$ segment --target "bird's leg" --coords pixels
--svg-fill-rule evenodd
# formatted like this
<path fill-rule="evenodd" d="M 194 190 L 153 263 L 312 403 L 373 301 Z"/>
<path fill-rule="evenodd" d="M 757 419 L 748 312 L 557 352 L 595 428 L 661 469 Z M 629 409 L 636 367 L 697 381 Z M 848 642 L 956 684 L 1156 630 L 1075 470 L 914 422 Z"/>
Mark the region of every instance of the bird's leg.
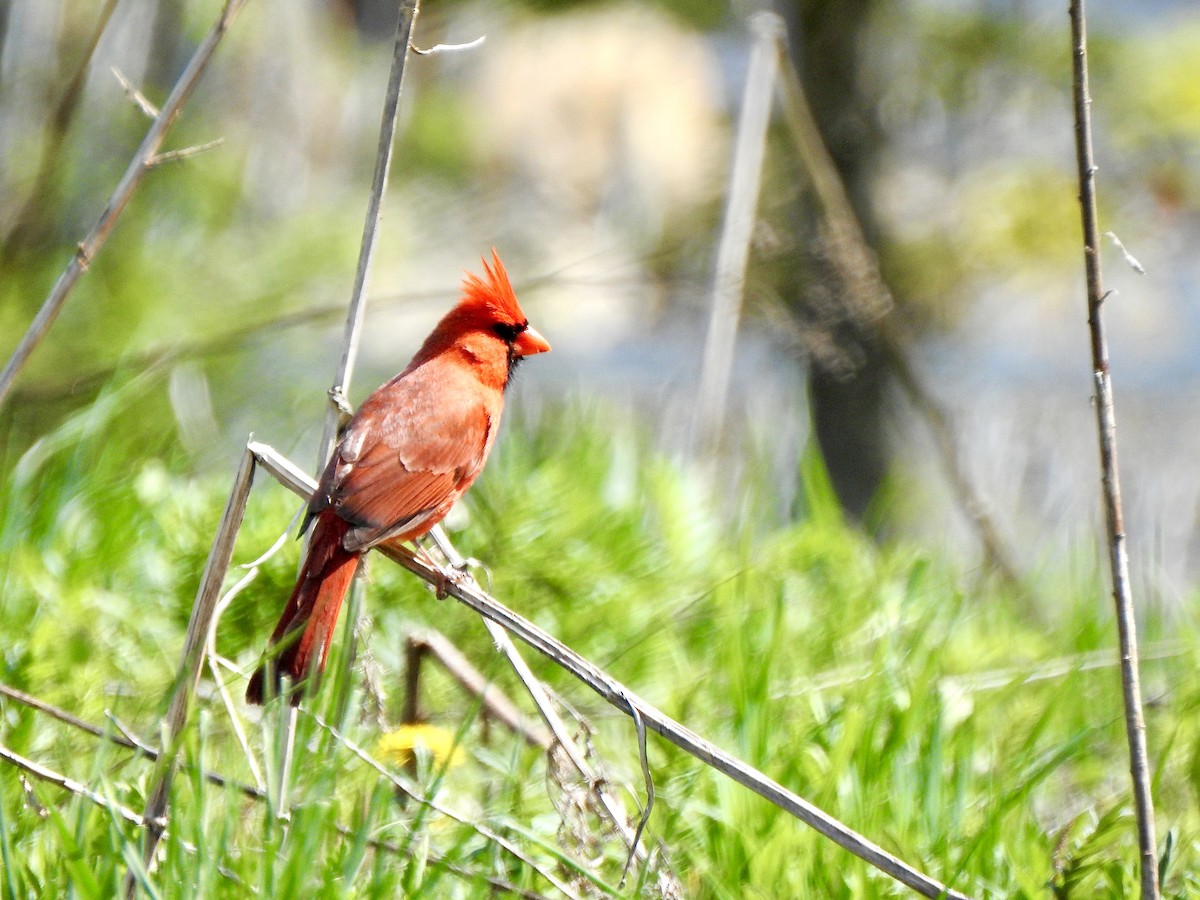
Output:
<path fill-rule="evenodd" d="M 426 536 L 422 536 L 413 541 L 416 556 L 437 572 L 439 576 L 437 583 L 433 585 L 438 600 L 443 600 L 448 596 L 449 588 L 452 583 L 462 584 L 462 574 L 449 559 L 438 560 L 431 551 L 436 544 L 429 546 Z"/>
<path fill-rule="evenodd" d="M 341 385 L 335 385 L 328 390 L 327 395 L 331 404 L 338 412 L 337 434 L 340 436 L 354 414 L 354 410 L 347 399 Z"/>
<path fill-rule="evenodd" d="M 472 569 L 479 569 L 483 571 L 488 592 L 490 592 L 492 579 L 490 570 L 481 560 L 462 556 L 453 545 L 439 523 L 426 536 L 433 541 L 446 559 L 449 565 L 456 573 L 459 581 L 469 578 L 475 580 L 472 574 Z"/>

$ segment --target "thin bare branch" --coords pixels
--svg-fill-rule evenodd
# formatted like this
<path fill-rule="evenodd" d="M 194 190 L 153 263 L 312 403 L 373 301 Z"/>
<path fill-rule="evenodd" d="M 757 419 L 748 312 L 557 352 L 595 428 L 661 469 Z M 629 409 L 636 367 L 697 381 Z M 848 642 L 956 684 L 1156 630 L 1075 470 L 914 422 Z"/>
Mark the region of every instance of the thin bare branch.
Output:
<path fill-rule="evenodd" d="M 169 792 L 184 729 L 188 720 L 191 702 L 205 658 L 204 650 L 209 637 L 223 581 L 229 569 L 235 541 L 243 519 L 255 468 L 255 457 L 248 449 L 243 455 L 234 483 L 201 578 L 186 635 L 178 674 L 164 727 L 164 749 L 156 765 L 144 818 L 150 823 L 147 831 L 142 862 L 148 870 L 152 868 L 155 850 L 162 836 L 162 828 L 156 824 L 166 813 Z M 125 894 L 130 898 L 136 890 L 136 874 L 132 865 L 126 875 Z"/>
<path fill-rule="evenodd" d="M 28 707 L 47 714 L 60 721 L 98 737 L 106 737 L 104 729 L 83 720 L 67 711 L 48 703 L 10 686 L 0 683 L 0 696 L 6 697 Z M 131 749 L 137 749 L 137 745 L 128 739 L 111 736 L 111 739 Z"/>
<path fill-rule="evenodd" d="M 145 97 L 139 89 L 131 83 L 119 68 L 113 66 L 111 70 L 127 96 L 142 113 L 151 119 L 155 119 L 159 114 L 159 109 Z"/>
<path fill-rule="evenodd" d="M 77 717 L 62 709 L 7 685 L 0 684 L 0 694 L 30 708 L 44 713 L 68 725 L 91 735 L 136 751 L 154 762 L 160 755 L 159 751 L 134 734 L 112 714 L 108 713 L 108 718 L 120 734 L 114 733 Z M 249 785 L 244 785 L 207 770 L 201 769 L 201 776 L 210 783 L 223 787 L 232 787 L 253 798 L 262 798 L 266 795 Z"/>
<path fill-rule="evenodd" d="M 1114 603 L 1116 611 L 1126 728 L 1137 826 L 1142 900 L 1157 900 L 1159 894 L 1156 832 L 1141 695 L 1135 613 L 1128 567 L 1128 556 L 1119 479 L 1114 402 L 1102 308 L 1104 298 L 1096 194 L 1096 171 L 1091 128 L 1087 57 L 1085 0 L 1071 0 L 1069 7 L 1073 50 L 1073 91 L 1077 164 L 1084 246 L 1085 275 L 1100 462 Z"/>
<path fill-rule="evenodd" d="M 552 745 L 551 734 L 525 718 L 510 699 L 506 696 L 479 671 L 446 636 L 433 629 L 421 629 L 408 634 L 407 646 L 437 661 L 466 692 L 479 699 L 485 715 L 500 723 L 529 744 L 548 751 Z M 410 721 L 415 720 L 413 716 L 407 716 Z"/>
<path fill-rule="evenodd" d="M 150 167 L 156 167 L 166 164 L 182 161 L 215 149 L 224 143 L 224 138 L 218 138 L 201 144 L 156 154 L 146 163 Z"/>
<path fill-rule="evenodd" d="M 127 807 L 110 800 L 85 785 L 18 754 L 4 746 L 0 746 L 0 757 L 41 780 L 55 785 L 74 794 L 81 796 L 102 807 L 114 814 L 140 827 L 146 823 L 142 816 Z M 160 829 L 165 829 L 165 820 L 154 821 Z"/>
<path fill-rule="evenodd" d="M 157 153 L 167 133 L 207 67 L 217 46 L 247 0 L 227 0 L 216 21 L 195 52 L 148 131 L 97 222 L 79 245 L 0 375 L 0 408 L 4 404 L 18 375 L 59 314 L 72 289 L 94 260 L 149 168 L 148 164 Z"/>
<path fill-rule="evenodd" d="M 485 618 L 484 624 L 497 648 L 506 658 L 525 687 L 543 719 L 552 732 L 556 743 L 599 804 L 600 812 L 630 850 L 630 861 L 650 862 L 648 852 L 638 839 L 647 819 L 653 801 L 648 802 L 640 824 L 636 829 L 630 827 L 628 813 L 620 796 L 608 790 L 607 780 L 599 777 L 577 746 L 543 684 L 531 670 L 507 632 L 501 627 Z M 465 559 L 452 544 L 441 525 L 437 525 L 429 534 L 455 571 L 465 572 L 474 561 Z M 668 871 L 669 866 L 659 866 L 659 886 L 661 896 L 682 896 L 682 889 Z M 648 797 L 653 797 L 652 781 L 643 755 L 641 755 Z"/>
<path fill-rule="evenodd" d="M 465 579 L 460 584 L 405 547 L 388 544 L 377 548 L 381 553 L 487 619 L 493 621 L 565 669 L 625 715 L 636 707 L 647 727 L 697 759 L 733 779 L 811 827 L 840 846 L 921 895 L 965 900 L 966 895 L 951 889 L 911 867 L 796 794 L 669 717 L 627 689 L 624 685 L 541 629 L 509 609 Z M 248 447 L 270 472 L 281 472 L 280 483 L 306 498 L 317 488 L 313 480 L 298 473 L 298 469 L 266 445 L 255 443 Z"/>
<path fill-rule="evenodd" d="M 91 723 L 84 721 L 61 709 L 7 685 L 0 684 L 0 694 L 94 736 L 130 749 L 135 749 L 153 761 L 159 758 L 159 752 L 130 731 L 112 716 L 108 716 L 121 734 L 111 733 Z M 464 869 L 450 862 L 438 851 L 430 849 L 430 864 L 444 868 L 458 877 L 470 879 L 483 878 L 496 889 L 532 900 L 543 900 L 543 895 L 516 886 L 501 879 Z M 48 773 L 51 777 L 44 779 L 71 791 L 76 783 L 17 754 L 0 747 L 0 755 L 19 767 L 41 777 L 40 772 Z M 235 788 L 252 800 L 265 803 L 268 799 L 267 793 L 250 785 L 240 783 L 208 770 L 201 770 L 202 778 L 217 786 Z M 374 838 L 366 838 L 364 843 L 373 849 L 397 855 L 412 855 L 410 851 L 393 842 Z M 334 823 L 334 829 L 343 836 L 355 840 L 361 839 L 359 833 L 343 823 Z M 118 812 L 123 818 L 140 826 L 145 824 L 141 817 L 131 810 L 126 810 L 126 814 Z M 39 816 L 44 818 L 48 813 L 30 792 L 26 783 L 27 796 L 31 804 L 36 803 Z M 102 805 L 111 808 L 107 800 L 101 796 Z"/>
<path fill-rule="evenodd" d="M 496 648 L 505 656 L 530 695 L 543 719 L 554 735 L 530 726 L 507 698 L 493 690 L 478 670 L 440 633 L 426 630 L 410 635 L 409 641 L 431 653 L 464 688 L 480 699 L 487 713 L 500 721 L 528 742 L 548 751 L 559 747 L 587 789 L 598 801 L 599 809 L 611 828 L 621 837 L 630 851 L 630 858 L 645 863 L 650 860 L 646 849 L 637 839 L 644 824 L 636 830 L 629 827 L 628 814 L 620 797 L 608 790 L 607 781 L 599 776 L 582 755 L 544 687 L 520 654 L 508 633 L 491 621 L 483 619 Z M 660 893 L 664 896 L 682 896 L 682 890 L 664 869 L 660 874 Z M 443 534 L 438 542 L 457 554 Z M 654 793 L 648 772 L 644 767 L 650 797 Z"/>
<path fill-rule="evenodd" d="M 382 204 L 389 177 L 404 72 L 414 23 L 419 11 L 419 0 L 402 0 L 399 6 L 392 64 L 383 107 L 374 174 L 365 220 L 354 284 L 347 312 L 340 358 L 333 383 L 328 392 L 330 398 L 317 457 L 317 471 L 322 470 L 331 453 L 339 431 L 355 363 L 365 314 L 365 297 L 382 214 Z M 294 713 L 285 712 L 285 735 L 279 767 L 279 796 L 284 803 L 288 794 L 285 788 L 289 781 L 296 720 Z M 357 612 L 357 594 L 352 587 L 347 618 L 352 635 Z M 362 576 L 361 570 L 355 576 L 356 583 Z"/>

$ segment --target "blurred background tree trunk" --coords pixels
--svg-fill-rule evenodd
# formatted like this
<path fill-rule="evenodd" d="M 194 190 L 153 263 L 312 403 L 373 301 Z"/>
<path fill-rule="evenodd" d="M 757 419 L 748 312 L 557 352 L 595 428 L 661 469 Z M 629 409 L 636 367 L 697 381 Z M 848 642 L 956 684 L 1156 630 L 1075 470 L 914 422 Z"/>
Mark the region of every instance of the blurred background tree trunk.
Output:
<path fill-rule="evenodd" d="M 815 212 L 802 200 L 790 210 L 799 260 L 787 267 L 778 289 L 787 308 L 804 329 L 812 426 L 837 496 L 847 514 L 871 528 L 878 524 L 869 508 L 885 480 L 889 459 L 885 426 L 890 367 L 878 334 L 879 323 L 857 316 L 824 249 Z M 870 200 L 872 178 L 883 134 L 875 112 L 876 101 L 864 85 L 862 58 L 866 32 L 877 0 L 790 0 L 780 6 L 788 25 L 791 49 L 815 117 L 868 241 L 875 247 L 879 235 Z"/>

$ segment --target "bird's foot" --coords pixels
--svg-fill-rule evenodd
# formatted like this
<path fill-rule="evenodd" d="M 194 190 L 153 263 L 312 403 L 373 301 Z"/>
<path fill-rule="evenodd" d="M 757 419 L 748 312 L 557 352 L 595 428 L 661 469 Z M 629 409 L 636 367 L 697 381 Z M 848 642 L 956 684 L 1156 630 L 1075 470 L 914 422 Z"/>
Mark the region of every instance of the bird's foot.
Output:
<path fill-rule="evenodd" d="M 467 558 L 456 564 L 450 563 L 438 568 L 442 578 L 437 588 L 437 599 L 444 599 L 448 594 L 451 585 L 463 588 L 479 588 L 479 584 L 474 575 L 473 569 L 479 569 L 483 571 L 490 586 L 491 576 L 490 570 L 480 560 L 473 558 Z"/>
<path fill-rule="evenodd" d="M 482 571 L 489 591 L 491 584 L 491 572 L 483 562 L 474 558 L 464 558 L 455 552 L 446 553 L 444 548 L 434 542 L 430 545 L 426 538 L 422 537 L 415 542 L 415 551 L 417 556 L 439 574 L 434 586 L 436 597 L 440 600 L 448 596 L 451 586 L 457 586 L 462 588 L 479 587 L 479 583 L 474 574 L 475 569 Z M 443 562 L 436 558 L 432 551 L 435 545 L 442 551 Z"/>

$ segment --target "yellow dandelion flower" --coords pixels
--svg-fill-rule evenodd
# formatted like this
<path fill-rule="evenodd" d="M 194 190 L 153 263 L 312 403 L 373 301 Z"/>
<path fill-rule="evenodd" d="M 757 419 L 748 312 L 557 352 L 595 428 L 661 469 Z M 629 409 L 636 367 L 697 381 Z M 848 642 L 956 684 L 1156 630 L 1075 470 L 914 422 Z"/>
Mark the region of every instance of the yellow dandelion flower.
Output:
<path fill-rule="evenodd" d="M 436 766 L 456 767 L 466 761 L 466 755 L 461 746 L 455 743 L 456 733 L 436 725 L 418 723 L 403 726 L 382 736 L 376 746 L 376 752 L 381 758 L 400 765 L 408 765 L 413 761 L 419 749 L 429 754 L 433 759 Z"/>

